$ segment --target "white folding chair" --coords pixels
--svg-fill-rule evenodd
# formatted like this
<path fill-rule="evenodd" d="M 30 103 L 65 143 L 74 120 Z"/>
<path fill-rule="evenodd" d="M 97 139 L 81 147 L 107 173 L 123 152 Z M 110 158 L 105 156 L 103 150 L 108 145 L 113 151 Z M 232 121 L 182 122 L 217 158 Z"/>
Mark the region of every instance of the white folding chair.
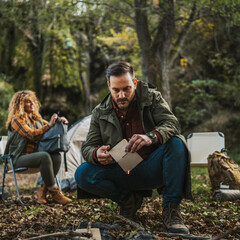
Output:
<path fill-rule="evenodd" d="M 191 166 L 207 166 L 208 164 L 207 159 L 208 155 L 213 153 L 215 151 L 220 151 L 225 148 L 225 144 L 224 135 L 222 132 L 198 132 L 196 133 L 192 133 L 188 135 L 187 139 L 187 143 L 189 150 L 191 154 Z"/>

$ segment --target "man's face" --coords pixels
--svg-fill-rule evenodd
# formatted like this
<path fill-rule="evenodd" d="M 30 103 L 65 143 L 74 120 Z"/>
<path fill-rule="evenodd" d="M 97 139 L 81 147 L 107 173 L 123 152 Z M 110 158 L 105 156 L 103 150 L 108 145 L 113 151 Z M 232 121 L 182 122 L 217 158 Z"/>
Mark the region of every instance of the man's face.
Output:
<path fill-rule="evenodd" d="M 135 95 L 135 90 L 137 86 L 137 78 L 133 79 L 130 73 L 126 73 L 126 74 L 119 76 L 110 76 L 110 81 L 108 82 L 108 86 L 113 99 L 115 101 L 119 108 L 123 110 L 128 108 L 129 105 Z"/>

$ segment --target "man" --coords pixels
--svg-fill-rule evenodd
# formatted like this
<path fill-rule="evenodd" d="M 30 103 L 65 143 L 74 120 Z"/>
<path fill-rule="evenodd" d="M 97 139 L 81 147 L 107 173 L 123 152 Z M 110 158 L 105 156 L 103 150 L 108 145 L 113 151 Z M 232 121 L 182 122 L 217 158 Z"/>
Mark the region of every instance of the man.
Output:
<path fill-rule="evenodd" d="M 163 209 L 162 216 L 164 225 L 168 232 L 177 233 L 190 233 L 184 224 L 181 215 L 179 205 L 183 197 L 191 198 L 190 168 L 189 167 L 188 152 L 180 134 L 180 127 L 178 121 L 169 108 L 165 100 L 162 98 L 161 93 L 150 87 L 146 83 L 138 82 L 134 75 L 133 69 L 129 63 L 125 62 L 118 62 L 109 66 L 107 70 L 107 83 L 109 88 L 110 94 L 93 110 L 90 128 L 86 141 L 82 148 L 83 157 L 87 162 L 78 167 L 75 174 L 76 181 L 79 187 L 84 190 L 97 195 L 108 198 L 118 203 L 120 207 L 120 214 L 129 218 L 134 218 L 137 210 L 141 207 L 143 190 L 151 190 L 157 188 L 163 191 Z M 139 164 L 128 174 L 114 161 L 108 151 L 124 138 L 128 140 L 129 142 L 125 150 L 127 152 L 137 152 L 144 160 Z"/>

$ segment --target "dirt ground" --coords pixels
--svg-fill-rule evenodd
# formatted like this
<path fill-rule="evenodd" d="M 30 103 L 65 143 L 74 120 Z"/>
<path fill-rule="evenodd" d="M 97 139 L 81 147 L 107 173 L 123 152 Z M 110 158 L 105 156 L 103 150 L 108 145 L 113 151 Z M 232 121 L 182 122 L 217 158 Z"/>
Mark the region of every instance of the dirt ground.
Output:
<path fill-rule="evenodd" d="M 23 206 L 19 204 L 12 176 L 8 175 L 6 181 L 6 188 L 10 194 L 9 198 L 13 201 L 5 202 L 0 201 L 0 239 L 19 240 L 31 238 L 47 234 L 64 233 L 81 228 L 86 228 L 90 223 L 101 230 L 102 240 L 123 240 L 127 239 L 131 240 L 135 239 L 142 240 L 154 239 L 158 240 L 177 239 L 195 239 L 183 237 L 168 236 L 162 224 L 161 212 L 162 210 L 161 206 L 162 200 L 161 196 L 154 196 L 151 198 L 145 198 L 141 209 L 138 211 L 136 220 L 132 223 L 120 218 L 118 214 L 119 210 L 118 205 L 107 199 L 76 199 L 76 191 L 64 194 L 73 200 L 73 202 L 64 206 L 54 203 L 48 195 L 48 204 L 42 205 L 36 203 L 35 194 L 38 188 L 36 184 L 39 174 L 17 175 L 20 191 L 23 201 L 34 203 L 29 206 Z M 182 212 L 185 222 L 191 233 L 198 237 L 199 240 L 208 239 L 213 239 L 212 237 L 221 236 L 214 239 L 240 239 L 240 214 L 239 212 L 240 200 L 233 203 L 225 202 L 208 201 L 204 200 L 203 196 L 199 195 L 194 203 L 190 201 L 183 201 L 182 206 Z M 47 239 L 56 239 L 60 240 L 69 239 L 73 239 L 68 237 L 52 238 L 48 237 Z M 0 178 L 2 178 L 2 168 L 0 168 Z"/>

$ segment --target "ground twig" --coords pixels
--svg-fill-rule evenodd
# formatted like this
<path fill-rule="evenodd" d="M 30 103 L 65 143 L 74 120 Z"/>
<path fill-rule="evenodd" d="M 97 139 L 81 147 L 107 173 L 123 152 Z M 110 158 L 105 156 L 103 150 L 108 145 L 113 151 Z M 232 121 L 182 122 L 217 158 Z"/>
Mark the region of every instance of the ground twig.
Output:
<path fill-rule="evenodd" d="M 240 228 L 235 226 L 235 227 L 219 235 L 212 238 L 212 240 L 218 240 L 226 238 L 227 236 L 236 232 L 239 230 L 240 232 Z"/>
<path fill-rule="evenodd" d="M 108 208 L 104 206 L 100 206 L 103 208 L 113 215 L 117 218 L 127 223 L 135 228 L 140 231 L 146 231 L 143 227 L 134 221 L 129 219 L 117 214 Z"/>
<path fill-rule="evenodd" d="M 92 234 L 87 232 L 82 233 L 71 231 L 67 232 L 60 232 L 48 234 L 38 236 L 25 239 L 26 240 L 31 240 L 42 239 L 52 237 L 72 237 L 77 236 L 81 237 L 80 240 L 88 240 L 92 239 Z"/>

